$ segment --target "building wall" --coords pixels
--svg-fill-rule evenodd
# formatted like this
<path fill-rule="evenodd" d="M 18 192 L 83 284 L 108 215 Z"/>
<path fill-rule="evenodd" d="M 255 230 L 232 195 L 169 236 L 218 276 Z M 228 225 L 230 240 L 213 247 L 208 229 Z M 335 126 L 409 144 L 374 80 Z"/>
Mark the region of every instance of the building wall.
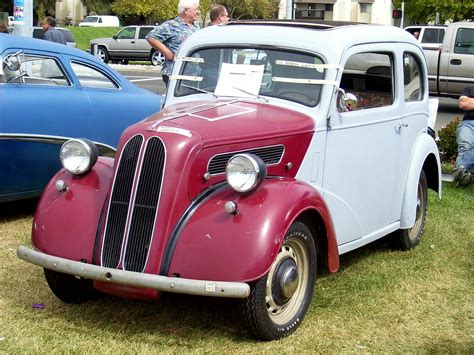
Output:
<path fill-rule="evenodd" d="M 393 25 L 392 12 L 393 6 L 391 0 L 281 0 L 279 8 L 279 19 L 289 18 L 287 15 L 287 9 L 293 5 L 293 13 L 297 13 L 302 18 L 311 18 L 315 12 L 312 12 L 308 9 L 315 8 L 322 9 L 326 5 L 332 5 L 332 10 L 330 11 L 331 6 L 328 6 L 324 13 L 324 20 L 345 21 L 352 21 Z M 322 13 L 318 12 L 318 16 Z"/>
<path fill-rule="evenodd" d="M 56 19 L 60 25 L 64 24 L 67 17 L 70 17 L 72 20 L 72 24 L 76 24 L 80 22 L 86 15 L 86 7 L 83 5 L 81 0 L 56 0 Z"/>

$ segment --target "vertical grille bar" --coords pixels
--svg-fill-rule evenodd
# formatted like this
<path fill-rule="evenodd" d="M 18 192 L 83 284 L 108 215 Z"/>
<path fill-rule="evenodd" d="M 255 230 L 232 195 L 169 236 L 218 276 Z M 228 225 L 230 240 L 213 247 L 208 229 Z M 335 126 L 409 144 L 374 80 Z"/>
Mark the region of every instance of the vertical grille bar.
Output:
<path fill-rule="evenodd" d="M 165 151 L 163 143 L 159 138 L 153 137 L 148 141 L 144 157 L 135 200 L 133 208 L 129 234 L 124 259 L 124 269 L 132 271 L 141 272 L 145 267 L 154 228 L 156 214 L 162 185 L 165 162 Z"/>
<path fill-rule="evenodd" d="M 139 156 L 140 148 L 143 142 L 143 136 L 134 136 L 126 145 L 123 150 L 117 170 L 111 198 L 106 227 L 103 246 L 102 261 L 102 265 L 106 267 L 116 268 L 119 264 L 122 245 L 125 233 L 125 228 L 131 197 L 131 193 Z"/>

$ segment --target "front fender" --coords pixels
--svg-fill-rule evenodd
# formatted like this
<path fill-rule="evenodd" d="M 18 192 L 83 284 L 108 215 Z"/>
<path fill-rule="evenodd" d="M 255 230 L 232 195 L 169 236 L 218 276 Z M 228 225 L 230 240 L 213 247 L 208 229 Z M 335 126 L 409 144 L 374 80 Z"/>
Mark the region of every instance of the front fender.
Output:
<path fill-rule="evenodd" d="M 109 190 L 110 182 L 113 176 L 113 159 L 109 158 L 99 157 L 98 161 L 88 173 L 79 176 L 75 176 L 62 169 L 54 176 L 45 188 L 35 211 L 32 230 L 32 243 L 35 248 L 47 254 L 77 261 L 81 260 L 91 263 L 97 229 L 103 206 Z M 63 180 L 68 188 L 66 192 L 59 192 L 55 187 L 56 180 Z"/>
<path fill-rule="evenodd" d="M 410 228 L 415 224 L 416 214 L 417 192 L 419 177 L 422 169 L 424 169 L 428 182 L 428 186 L 437 191 L 440 199 L 442 196 L 441 164 L 438 149 L 435 141 L 427 134 L 422 134 L 415 144 L 407 177 L 402 204 L 400 223 L 400 228 L 405 229 Z"/>
<path fill-rule="evenodd" d="M 190 213 L 181 232 L 177 235 L 176 246 L 166 251 L 170 256 L 170 266 L 162 265 L 162 274 L 194 279 L 210 279 L 222 281 L 251 281 L 259 278 L 266 274 L 275 258 L 283 241 L 286 232 L 290 226 L 301 214 L 312 210 L 320 216 L 325 226 L 328 250 L 328 262 L 333 270 L 337 269 L 339 263 L 336 240 L 331 218 L 322 196 L 311 186 L 303 182 L 290 178 L 267 179 L 257 191 L 244 195 L 236 192 L 226 185 L 213 193 Z M 228 201 L 234 201 L 238 207 L 238 213 L 234 215 L 224 212 L 224 204 Z"/>

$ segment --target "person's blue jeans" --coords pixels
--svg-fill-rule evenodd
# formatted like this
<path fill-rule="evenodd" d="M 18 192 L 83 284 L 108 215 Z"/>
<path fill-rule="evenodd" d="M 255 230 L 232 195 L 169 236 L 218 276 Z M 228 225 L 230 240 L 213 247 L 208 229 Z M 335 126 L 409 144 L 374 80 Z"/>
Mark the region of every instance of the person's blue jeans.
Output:
<path fill-rule="evenodd" d="M 458 153 L 456 161 L 456 166 L 464 166 L 465 170 L 474 171 L 474 120 L 462 120 L 457 128 L 456 135 L 458 149 Z"/>

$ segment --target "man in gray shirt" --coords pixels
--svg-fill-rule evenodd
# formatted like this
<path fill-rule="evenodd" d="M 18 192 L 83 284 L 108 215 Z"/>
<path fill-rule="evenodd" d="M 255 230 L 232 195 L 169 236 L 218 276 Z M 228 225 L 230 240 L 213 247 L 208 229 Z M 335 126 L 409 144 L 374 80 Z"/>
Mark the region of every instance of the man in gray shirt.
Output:
<path fill-rule="evenodd" d="M 52 17 L 47 16 L 49 17 L 45 17 L 42 23 L 42 27 L 44 31 L 44 35 L 43 39 L 45 40 L 67 45 L 67 43 L 63 33 L 56 29 L 56 20 Z"/>

